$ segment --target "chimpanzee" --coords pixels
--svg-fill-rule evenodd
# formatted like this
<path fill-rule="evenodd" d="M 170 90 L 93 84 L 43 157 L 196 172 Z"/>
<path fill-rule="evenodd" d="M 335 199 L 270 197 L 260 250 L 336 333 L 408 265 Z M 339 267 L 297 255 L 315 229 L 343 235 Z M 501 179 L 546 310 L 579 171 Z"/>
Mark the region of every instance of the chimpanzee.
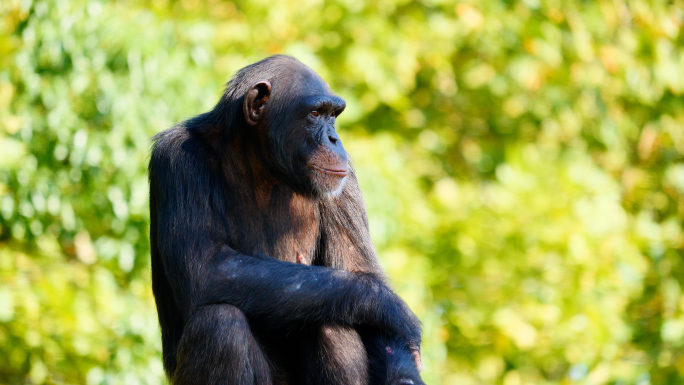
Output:
<path fill-rule="evenodd" d="M 151 229 L 152 280 L 162 334 L 163 356 L 166 373 L 173 384 L 423 384 L 420 375 L 420 322 L 388 285 L 369 235 L 366 211 L 359 186 L 335 127 L 335 119 L 345 108 L 345 101 L 331 92 L 329 86 L 312 70 L 292 57 L 277 55 L 245 67 L 233 77 L 215 108 L 156 135 L 149 166 Z"/>

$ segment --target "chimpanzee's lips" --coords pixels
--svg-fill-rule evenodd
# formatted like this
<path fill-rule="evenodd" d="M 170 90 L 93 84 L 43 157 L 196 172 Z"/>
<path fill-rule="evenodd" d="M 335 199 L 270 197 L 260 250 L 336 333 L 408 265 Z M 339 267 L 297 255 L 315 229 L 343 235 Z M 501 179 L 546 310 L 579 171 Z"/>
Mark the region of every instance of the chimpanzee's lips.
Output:
<path fill-rule="evenodd" d="M 313 168 L 319 171 L 336 176 L 340 177 L 344 177 L 348 175 L 348 170 L 346 167 L 342 166 L 334 166 L 330 168 L 326 168 L 315 165 L 312 165 Z"/>

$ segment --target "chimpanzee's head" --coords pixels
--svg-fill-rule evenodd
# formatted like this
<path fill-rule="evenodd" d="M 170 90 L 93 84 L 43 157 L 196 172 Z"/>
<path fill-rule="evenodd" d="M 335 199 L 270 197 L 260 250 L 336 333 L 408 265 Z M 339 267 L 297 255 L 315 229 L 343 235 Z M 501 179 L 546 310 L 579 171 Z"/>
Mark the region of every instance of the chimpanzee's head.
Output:
<path fill-rule="evenodd" d="M 342 188 L 349 172 L 347 155 L 335 128 L 336 119 L 346 107 L 345 101 L 332 93 L 327 83 L 320 78 L 314 71 L 295 59 L 287 56 L 274 56 L 249 67 L 253 81 L 244 94 L 243 111 L 247 129 L 255 131 L 260 158 L 268 169 L 282 182 L 287 184 L 296 191 L 315 197 L 338 193 Z"/>

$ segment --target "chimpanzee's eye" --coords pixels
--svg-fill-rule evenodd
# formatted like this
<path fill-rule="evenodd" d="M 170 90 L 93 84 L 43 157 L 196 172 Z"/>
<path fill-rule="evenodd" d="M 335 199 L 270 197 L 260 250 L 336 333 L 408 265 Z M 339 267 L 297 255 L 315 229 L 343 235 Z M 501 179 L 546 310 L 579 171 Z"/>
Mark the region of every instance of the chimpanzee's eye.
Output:
<path fill-rule="evenodd" d="M 314 117 L 318 117 L 319 116 L 319 112 L 315 110 L 311 112 L 310 115 Z"/>

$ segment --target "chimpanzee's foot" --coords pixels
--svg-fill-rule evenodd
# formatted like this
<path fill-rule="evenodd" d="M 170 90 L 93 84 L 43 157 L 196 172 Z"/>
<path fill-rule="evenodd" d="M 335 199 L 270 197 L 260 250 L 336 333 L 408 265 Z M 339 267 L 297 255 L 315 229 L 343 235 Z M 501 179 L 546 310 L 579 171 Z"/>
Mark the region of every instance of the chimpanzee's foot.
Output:
<path fill-rule="evenodd" d="M 420 376 L 419 370 L 418 366 L 419 362 L 413 352 L 403 347 L 397 347 L 393 348 L 390 344 L 385 348 L 387 356 L 387 385 L 425 385 Z"/>
<path fill-rule="evenodd" d="M 414 352 L 406 346 L 404 342 L 397 338 L 391 338 L 375 334 L 373 344 L 365 344 L 369 350 L 371 384 L 399 385 L 425 385 L 420 376 L 420 356 L 418 352 Z"/>

